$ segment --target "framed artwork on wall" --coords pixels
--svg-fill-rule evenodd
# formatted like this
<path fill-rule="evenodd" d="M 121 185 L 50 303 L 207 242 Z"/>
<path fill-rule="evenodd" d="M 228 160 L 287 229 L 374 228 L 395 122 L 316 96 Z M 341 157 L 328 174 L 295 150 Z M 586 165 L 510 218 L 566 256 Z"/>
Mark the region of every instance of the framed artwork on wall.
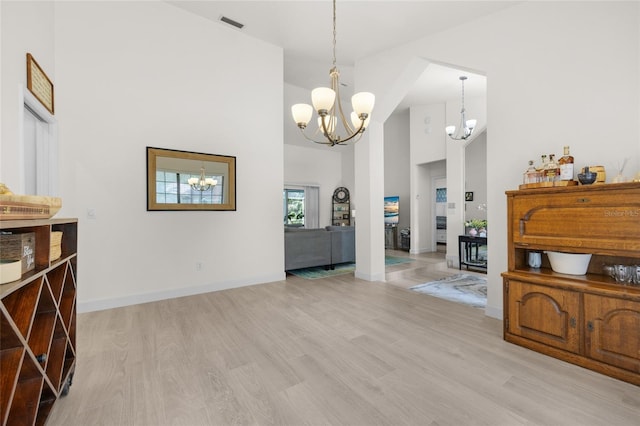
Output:
<path fill-rule="evenodd" d="M 465 192 L 465 201 L 473 201 L 474 197 L 474 193 L 472 192 Z"/>
<path fill-rule="evenodd" d="M 399 196 L 390 196 L 388 197 L 384 197 L 384 220 L 385 226 L 396 226 L 399 222 Z"/>

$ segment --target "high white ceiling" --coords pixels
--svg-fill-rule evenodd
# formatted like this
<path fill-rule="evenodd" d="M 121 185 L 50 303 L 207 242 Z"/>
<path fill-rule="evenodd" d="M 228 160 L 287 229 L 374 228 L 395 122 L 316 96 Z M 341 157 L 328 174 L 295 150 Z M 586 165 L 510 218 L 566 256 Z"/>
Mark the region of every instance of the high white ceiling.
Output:
<path fill-rule="evenodd" d="M 284 48 L 284 74 L 285 82 L 308 89 L 327 85 L 329 81 L 328 72 L 332 64 L 332 21 L 333 9 L 331 0 L 245 1 L 202 1 L 175 0 L 167 2 L 217 23 Z M 515 1 L 432 1 L 372 0 L 364 1 L 338 0 L 337 5 L 337 65 L 341 72 L 341 82 L 347 86 L 340 91 L 344 97 L 348 96 L 353 79 L 353 66 L 356 60 L 440 31 L 458 26 L 519 3 Z M 456 98 L 460 96 L 459 70 L 443 67 L 430 66 L 399 108 L 403 109 L 412 104 L 427 104 Z M 486 89 L 486 80 L 482 76 L 463 72 L 470 77 L 465 84 L 465 94 L 471 97 L 484 96 Z M 245 25 L 241 30 L 220 21 L 222 15 Z"/>

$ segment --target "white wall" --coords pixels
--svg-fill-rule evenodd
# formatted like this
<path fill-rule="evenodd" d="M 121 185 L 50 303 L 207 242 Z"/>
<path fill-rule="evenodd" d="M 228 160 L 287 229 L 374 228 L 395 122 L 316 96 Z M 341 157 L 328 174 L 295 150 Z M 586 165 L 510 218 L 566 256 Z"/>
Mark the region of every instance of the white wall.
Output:
<path fill-rule="evenodd" d="M 487 142 L 488 219 L 490 226 L 488 289 L 488 315 L 502 317 L 502 281 L 499 273 L 507 269 L 507 247 L 506 226 L 496 226 L 506 220 L 505 190 L 517 188 L 521 180 L 522 166 L 529 158 L 537 158 L 540 153 L 559 152 L 564 144 L 569 144 L 577 166 L 598 163 L 609 167 L 623 156 L 630 157 L 629 170 L 637 170 L 640 166 L 639 122 L 640 94 L 639 4 L 634 2 L 525 2 L 459 27 L 359 61 L 355 67 L 357 84 L 384 96 L 387 89 L 418 57 L 481 71 L 487 75 L 487 121 L 491 129 Z"/>
<path fill-rule="evenodd" d="M 351 201 L 351 208 L 357 210 L 357 193 L 355 183 L 355 172 L 354 168 L 355 156 L 355 145 L 350 145 L 350 149 L 345 149 L 341 151 L 342 165 L 342 185 L 350 189 Z M 357 221 L 357 214 L 356 219 Z"/>
<path fill-rule="evenodd" d="M 384 196 L 399 196 L 399 218 L 398 229 L 402 229 L 410 226 L 411 222 L 411 211 L 410 204 L 411 200 L 410 189 L 410 171 L 409 110 L 391 115 L 386 121 L 384 125 Z M 400 239 L 400 234 L 398 231 L 398 239 Z"/>
<path fill-rule="evenodd" d="M 467 145 L 465 149 L 465 192 L 469 191 L 473 192 L 473 201 L 465 201 L 465 221 L 472 219 L 486 219 L 486 209 L 480 209 L 479 207 L 487 202 L 487 157 L 486 155 L 487 135 L 486 131 L 480 134 Z M 497 224 L 499 227 L 503 224 Z"/>
<path fill-rule="evenodd" d="M 411 149 L 411 160 L 412 164 L 419 164 L 428 163 L 445 159 L 446 155 L 446 134 L 444 130 L 446 123 L 446 106 L 443 104 L 418 105 L 410 108 L 410 127 Z"/>
<path fill-rule="evenodd" d="M 19 114 L 22 107 L 18 101 L 20 92 L 26 88 L 26 53 L 31 53 L 50 79 L 55 83 L 56 77 L 54 59 L 54 48 L 53 25 L 54 7 L 53 2 L 24 2 L 0 1 L 1 14 L 0 37 L 0 62 L 1 66 L 0 83 L 0 181 L 6 184 L 16 193 L 22 193 L 24 187 L 20 139 L 22 124 L 19 120 Z"/>
<path fill-rule="evenodd" d="M 339 152 L 300 147 L 294 145 L 284 144 L 284 184 L 295 184 L 302 185 L 307 184 L 318 185 L 320 189 L 319 218 L 320 227 L 331 225 L 332 201 L 333 191 L 340 186 L 346 186 L 351 192 L 353 188 L 343 184 L 341 172 L 342 168 L 341 156 Z"/>
<path fill-rule="evenodd" d="M 55 57 L 56 116 L 59 124 L 62 212 L 57 215 L 79 217 L 79 311 L 90 310 L 276 280 L 283 279 L 282 192 L 283 173 L 282 122 L 282 50 L 161 2 L 55 2 L 55 30 L 44 37 L 56 44 L 47 54 Z M 152 146 L 237 156 L 237 212 L 147 212 L 145 146 Z M 27 24 L 32 18 L 2 15 L 6 21 L 22 20 L 15 25 Z M 87 219 L 88 208 L 96 210 L 96 219 Z M 196 271 L 196 261 L 202 263 L 202 271 Z M 47 70 L 47 56 L 42 54 Z"/>

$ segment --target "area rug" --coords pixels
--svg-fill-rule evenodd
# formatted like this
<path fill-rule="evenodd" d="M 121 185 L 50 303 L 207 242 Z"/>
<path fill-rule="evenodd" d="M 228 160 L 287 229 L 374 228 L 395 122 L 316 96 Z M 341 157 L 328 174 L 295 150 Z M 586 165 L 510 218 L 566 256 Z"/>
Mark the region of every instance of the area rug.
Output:
<path fill-rule="evenodd" d="M 464 304 L 477 308 L 486 308 L 487 283 L 486 278 L 468 274 L 457 274 L 439 280 L 418 285 L 411 287 L 411 290 L 447 300 Z"/>
<path fill-rule="evenodd" d="M 304 268 L 287 271 L 289 273 L 309 280 L 324 278 L 351 273 L 355 272 L 355 263 L 344 263 L 336 265 L 334 269 L 326 269 L 323 267 L 316 267 Z M 387 266 L 401 264 L 410 262 L 414 259 L 399 257 L 385 256 L 385 265 Z"/>

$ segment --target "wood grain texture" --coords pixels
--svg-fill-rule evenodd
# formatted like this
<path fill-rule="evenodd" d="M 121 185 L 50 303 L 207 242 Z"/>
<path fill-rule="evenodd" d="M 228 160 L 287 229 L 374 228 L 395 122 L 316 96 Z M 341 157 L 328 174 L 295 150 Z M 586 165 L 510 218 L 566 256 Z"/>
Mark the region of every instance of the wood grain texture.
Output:
<path fill-rule="evenodd" d="M 638 387 L 502 341 L 502 322 L 485 316 L 483 311 L 406 290 L 410 286 L 459 272 L 446 268 L 441 254 L 414 255 L 415 262 L 387 268 L 387 283 L 360 281 L 351 274 L 312 281 L 289 275 L 285 281 L 221 291 L 201 295 L 78 315 L 78 362 L 71 392 L 55 405 L 48 425 L 497 425 L 637 425 L 640 418 L 640 392 Z"/>

